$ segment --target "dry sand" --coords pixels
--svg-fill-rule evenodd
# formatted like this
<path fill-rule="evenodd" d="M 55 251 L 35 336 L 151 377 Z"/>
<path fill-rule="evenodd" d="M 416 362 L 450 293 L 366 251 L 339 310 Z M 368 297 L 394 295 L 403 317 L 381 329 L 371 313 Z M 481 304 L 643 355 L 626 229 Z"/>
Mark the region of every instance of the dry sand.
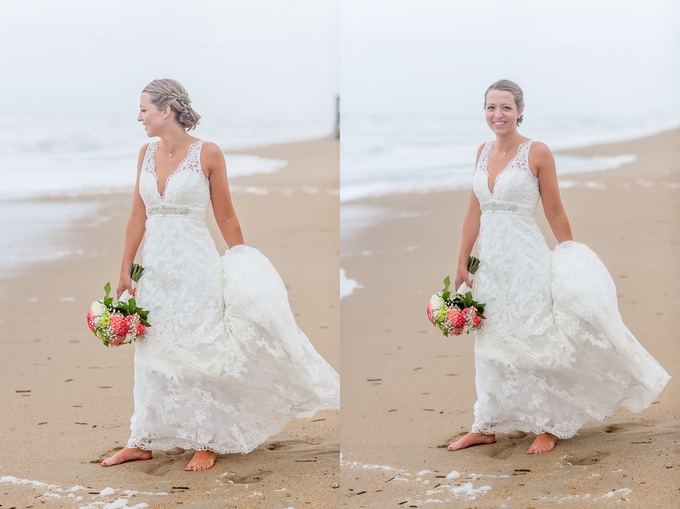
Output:
<path fill-rule="evenodd" d="M 102 206 L 96 216 L 78 222 L 58 236 L 62 249 L 82 249 L 84 256 L 66 258 L 33 267 L 29 272 L 4 281 L 0 311 L 1 382 L 0 453 L 0 505 L 1 509 L 40 507 L 100 507 L 124 498 L 115 508 L 136 507 L 146 502 L 151 507 L 240 508 L 337 507 L 340 491 L 331 487 L 339 478 L 339 417 L 337 411 L 318 412 L 312 419 L 293 420 L 283 432 L 248 455 L 221 455 L 212 471 L 186 473 L 183 468 L 194 452 L 178 450 L 155 453 L 152 460 L 105 468 L 98 461 L 127 442 L 132 409 L 132 347 L 106 349 L 87 329 L 84 317 L 92 301 L 103 296 L 102 285 L 117 278 L 124 230 L 131 194 L 73 198 L 96 201 Z M 339 192 L 339 142 L 326 138 L 250 149 L 242 153 L 289 160 L 289 166 L 274 174 L 244 177 L 232 180 L 234 203 L 248 243 L 258 248 L 273 261 L 287 284 L 291 305 L 299 323 L 319 352 L 339 371 Z M 225 247 L 212 219 L 210 227 L 221 251 Z M 116 490 L 111 495 L 99 495 L 107 486 Z M 17 484 L 12 478 L 33 482 Z"/>
<path fill-rule="evenodd" d="M 680 508 L 680 265 L 680 129 L 637 140 L 589 147 L 567 152 L 576 155 L 637 155 L 637 162 L 615 170 L 566 176 L 562 196 L 576 239 L 591 247 L 606 264 L 617 286 L 621 314 L 634 335 L 674 377 L 651 407 L 637 414 L 622 409 L 604 422 L 589 422 L 575 438 L 559 442 L 553 453 L 537 456 L 524 454 L 534 437 L 519 433 L 497 436 L 497 443 L 451 453 L 443 447 L 468 430 L 473 422 L 474 387 L 473 336 L 446 338 L 427 321 L 425 307 L 430 295 L 441 289 L 443 277 L 454 273 L 464 212 L 470 191 L 457 191 L 402 195 L 363 200 L 357 204 L 373 209 L 381 222 L 350 236 L 343 229 L 341 265 L 363 287 L 341 301 L 341 345 L 343 405 L 341 411 L 341 507 L 355 508 L 422 507 L 428 502 L 449 501 L 436 507 L 480 507 L 539 508 L 558 503 L 560 507 L 607 507 L 627 500 L 630 507 Z M 556 243 L 540 210 L 538 219 L 551 247 Z"/>

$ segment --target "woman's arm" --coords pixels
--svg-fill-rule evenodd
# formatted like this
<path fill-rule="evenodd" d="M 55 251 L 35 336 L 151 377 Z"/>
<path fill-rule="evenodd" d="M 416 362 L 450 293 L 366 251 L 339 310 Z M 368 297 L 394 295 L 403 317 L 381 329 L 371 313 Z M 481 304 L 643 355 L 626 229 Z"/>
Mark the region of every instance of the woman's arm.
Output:
<path fill-rule="evenodd" d="M 531 147 L 529 161 L 530 168 L 535 169 L 539 184 L 539 188 L 545 216 L 558 243 L 573 240 L 573 236 L 567 216 L 561 201 L 555 163 L 554 158 L 549 148 L 543 143 L 539 142 L 534 142 Z"/>
<path fill-rule="evenodd" d="M 201 165 L 206 170 L 209 180 L 212 205 L 217 224 L 225 241 L 230 248 L 244 243 L 241 228 L 232 203 L 227 177 L 225 160 L 222 151 L 216 144 L 209 142 L 204 142 L 201 152 Z"/>
<path fill-rule="evenodd" d="M 461 243 L 456 273 L 455 285 L 454 289 L 458 288 L 462 282 L 466 283 L 468 287 L 473 287 L 469 278 L 467 268 L 467 260 L 471 253 L 479 233 L 481 212 L 480 205 L 473 189 L 470 194 L 470 198 L 468 206 L 463 222 Z M 483 143 L 478 150 L 475 165 L 475 169 L 484 145 Z"/>
<path fill-rule="evenodd" d="M 132 295 L 135 295 L 130 276 L 130 269 L 142 240 L 145 232 L 145 223 L 147 219 L 145 205 L 139 192 L 139 182 L 142 165 L 148 144 L 141 148 L 138 159 L 137 178 L 134 190 L 132 205 L 125 229 L 124 246 L 119 278 L 117 289 L 117 299 L 125 289 Z"/>

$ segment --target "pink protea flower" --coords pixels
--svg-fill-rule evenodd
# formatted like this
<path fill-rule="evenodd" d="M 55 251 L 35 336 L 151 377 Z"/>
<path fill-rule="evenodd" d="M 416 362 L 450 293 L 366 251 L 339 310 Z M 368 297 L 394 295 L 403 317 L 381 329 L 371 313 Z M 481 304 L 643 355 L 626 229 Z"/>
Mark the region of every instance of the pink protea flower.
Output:
<path fill-rule="evenodd" d="M 431 303 L 428 303 L 427 307 L 426 309 L 428 318 L 430 321 L 430 322 L 434 324 L 435 322 L 434 315 L 434 311 Z"/>
<path fill-rule="evenodd" d="M 87 314 L 87 319 L 88 327 L 89 327 L 91 331 L 95 332 L 96 331 L 96 327 L 94 323 L 94 317 L 95 317 L 94 313 L 92 309 L 90 309 Z"/>
<path fill-rule="evenodd" d="M 462 329 L 465 325 L 467 320 L 465 314 L 457 309 L 453 308 L 448 310 L 448 317 L 450 321 L 453 328 L 458 329 Z"/>
<path fill-rule="evenodd" d="M 127 318 L 119 314 L 112 314 L 110 318 L 110 323 L 112 327 L 113 331 L 116 336 L 125 336 L 130 329 L 130 323 Z"/>
<path fill-rule="evenodd" d="M 478 315 L 476 313 L 473 315 L 472 322 L 474 327 L 475 327 L 479 326 L 482 322 L 482 318 Z"/>

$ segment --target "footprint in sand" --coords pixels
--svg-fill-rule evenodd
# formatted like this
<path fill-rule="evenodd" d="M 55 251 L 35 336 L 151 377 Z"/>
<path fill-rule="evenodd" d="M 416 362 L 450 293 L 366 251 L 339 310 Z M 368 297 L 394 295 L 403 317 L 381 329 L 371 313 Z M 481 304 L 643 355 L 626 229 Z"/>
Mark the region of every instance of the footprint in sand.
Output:
<path fill-rule="evenodd" d="M 314 441 L 294 440 L 285 440 L 283 441 L 272 442 L 264 445 L 265 448 L 269 450 L 280 450 L 284 449 L 293 450 L 302 450 L 307 449 L 311 446 L 317 446 L 320 444 Z"/>
<path fill-rule="evenodd" d="M 154 476 L 162 476 L 168 473 L 176 462 L 186 455 L 185 461 L 181 463 L 188 463 L 193 455 L 193 451 L 187 451 L 181 448 L 174 448 L 164 452 L 159 451 L 154 453 L 154 456 L 150 462 L 141 462 L 135 465 L 139 470 Z"/>
<path fill-rule="evenodd" d="M 338 443 L 329 441 L 325 443 L 312 440 L 285 440 L 268 443 L 263 446 L 266 450 L 280 452 L 289 454 L 296 453 L 303 453 L 306 455 L 320 456 L 325 455 L 334 455 L 339 454 L 339 448 Z"/>
<path fill-rule="evenodd" d="M 513 453 L 515 449 L 515 444 L 512 443 L 510 444 L 499 445 L 495 444 L 492 449 L 488 449 L 487 455 L 492 458 L 497 459 L 506 459 L 510 457 Z"/>
<path fill-rule="evenodd" d="M 617 423 L 603 427 L 603 431 L 606 433 L 620 433 L 625 432 L 629 430 L 642 427 L 641 425 L 634 423 Z"/>
<path fill-rule="evenodd" d="M 600 462 L 601 460 L 610 455 L 607 451 L 585 456 L 576 457 L 578 456 L 572 456 L 565 458 L 565 463 L 569 463 L 572 465 L 584 466 L 593 465 Z"/>
<path fill-rule="evenodd" d="M 282 441 L 280 442 L 275 442 L 264 445 L 267 450 L 275 451 L 276 450 L 286 449 L 289 445 L 286 441 Z"/>
<path fill-rule="evenodd" d="M 232 478 L 229 479 L 235 484 L 254 484 L 259 482 L 268 477 L 272 474 L 272 471 L 259 471 L 242 477 Z"/>
<path fill-rule="evenodd" d="M 174 460 L 166 459 L 159 462 L 152 459 L 153 463 L 141 464 L 137 467 L 137 469 L 149 475 L 158 476 L 162 476 L 168 473 L 174 464 Z"/>

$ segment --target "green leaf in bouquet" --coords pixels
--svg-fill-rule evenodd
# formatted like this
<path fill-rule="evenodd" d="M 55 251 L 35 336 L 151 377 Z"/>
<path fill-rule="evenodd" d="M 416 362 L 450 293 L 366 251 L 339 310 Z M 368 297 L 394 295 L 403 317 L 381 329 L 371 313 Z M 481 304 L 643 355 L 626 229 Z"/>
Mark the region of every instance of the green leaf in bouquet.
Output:
<path fill-rule="evenodd" d="M 144 271 L 144 269 L 141 265 L 134 263 L 131 266 L 130 272 L 130 276 L 133 281 L 138 282 L 142 275 Z"/>
<path fill-rule="evenodd" d="M 110 290 L 111 292 L 111 287 L 110 282 L 106 282 L 108 283 L 104 286 L 105 293 L 106 291 L 105 299 L 109 298 Z"/>
<path fill-rule="evenodd" d="M 103 300 L 104 307 L 105 306 L 108 308 L 112 307 L 113 299 L 112 297 L 108 297 Z"/>
<path fill-rule="evenodd" d="M 139 318 L 140 323 L 146 327 L 151 327 L 151 324 L 144 318 L 140 315 L 140 320 Z"/>
<path fill-rule="evenodd" d="M 449 302 L 451 297 L 451 293 L 452 293 L 449 288 L 451 283 L 450 278 L 448 275 L 443 281 L 445 285 L 444 288 L 441 293 L 441 297 L 445 302 Z"/>
<path fill-rule="evenodd" d="M 477 258 L 473 256 L 469 256 L 467 262 L 466 266 L 469 273 L 474 275 L 478 269 L 480 264 L 480 260 Z"/>
<path fill-rule="evenodd" d="M 134 298 L 130 298 L 128 301 L 128 307 L 131 313 L 134 313 L 136 309 L 136 301 Z"/>

